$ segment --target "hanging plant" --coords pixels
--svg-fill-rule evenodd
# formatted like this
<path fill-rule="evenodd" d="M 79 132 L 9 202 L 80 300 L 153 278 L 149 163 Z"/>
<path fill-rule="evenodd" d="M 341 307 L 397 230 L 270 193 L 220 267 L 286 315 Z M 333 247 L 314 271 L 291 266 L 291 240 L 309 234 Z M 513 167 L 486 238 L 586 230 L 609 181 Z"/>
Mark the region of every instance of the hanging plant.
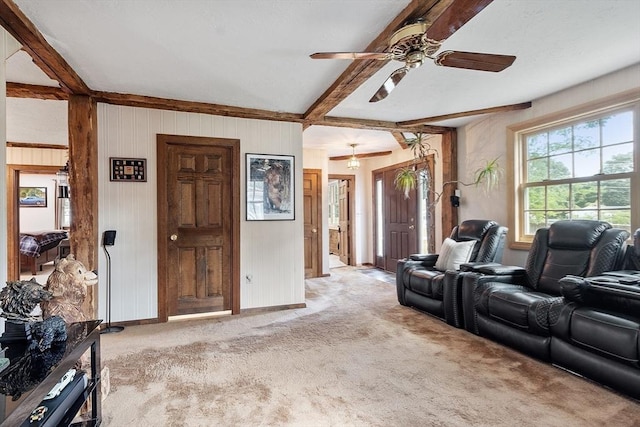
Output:
<path fill-rule="evenodd" d="M 400 169 L 397 173 L 394 179 L 395 188 L 404 193 L 404 198 L 409 198 L 409 195 L 412 190 L 415 189 L 418 177 L 416 172 L 413 166 L 408 166 Z"/>
<path fill-rule="evenodd" d="M 427 139 L 423 138 L 423 134 L 417 133 L 415 138 L 407 139 L 407 145 L 413 155 L 412 165 L 399 169 L 395 177 L 394 182 L 396 189 L 402 192 L 405 198 L 409 198 L 410 192 L 416 188 L 421 171 L 420 166 L 426 164 L 426 158 L 431 154 L 437 156 L 437 152 L 430 144 Z M 464 186 L 483 186 L 485 191 L 490 191 L 499 186 L 499 182 L 504 172 L 498 163 L 498 158 L 487 161 L 484 166 L 479 168 L 474 171 L 474 179 L 472 183 L 467 183 L 457 180 L 443 183 L 441 192 L 436 192 L 432 190 L 433 196 L 432 200 L 434 205 L 438 203 L 447 185 L 457 184 Z M 425 188 L 430 189 L 427 184 Z"/>
<path fill-rule="evenodd" d="M 498 158 L 491 160 L 486 162 L 484 166 L 475 170 L 474 174 L 475 178 L 474 183 L 476 186 L 483 185 L 485 190 L 487 192 L 499 187 L 499 182 L 502 177 L 503 173 L 503 169 L 499 166 L 498 162 Z"/>

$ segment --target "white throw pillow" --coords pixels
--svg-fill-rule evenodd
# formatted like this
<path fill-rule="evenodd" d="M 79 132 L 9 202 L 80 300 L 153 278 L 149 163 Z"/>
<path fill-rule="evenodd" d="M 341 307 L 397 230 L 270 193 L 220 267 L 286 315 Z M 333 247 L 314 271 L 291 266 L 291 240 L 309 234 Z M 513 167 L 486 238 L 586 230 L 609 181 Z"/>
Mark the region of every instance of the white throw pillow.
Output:
<path fill-rule="evenodd" d="M 441 271 L 452 270 L 459 270 L 460 264 L 468 262 L 476 242 L 472 240 L 471 241 L 457 242 L 450 238 L 446 238 L 441 247 L 440 252 L 436 261 L 435 266 L 436 269 Z"/>

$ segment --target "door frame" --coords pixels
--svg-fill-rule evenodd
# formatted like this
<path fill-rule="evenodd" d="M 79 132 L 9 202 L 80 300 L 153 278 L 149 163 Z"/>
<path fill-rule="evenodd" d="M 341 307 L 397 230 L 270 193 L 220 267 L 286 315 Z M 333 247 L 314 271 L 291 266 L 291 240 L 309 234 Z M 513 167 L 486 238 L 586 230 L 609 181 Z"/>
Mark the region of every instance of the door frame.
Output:
<path fill-rule="evenodd" d="M 312 214 L 316 216 L 318 226 L 317 239 L 317 260 L 316 258 L 317 268 L 316 275 L 308 278 L 323 277 L 323 235 L 325 226 L 322 220 L 323 214 L 322 194 L 323 190 L 322 179 L 322 169 L 303 168 L 303 176 L 306 174 L 313 174 L 317 176 L 317 188 L 315 188 L 317 200 L 317 208 L 315 213 Z"/>
<path fill-rule="evenodd" d="M 337 174 L 328 174 L 328 180 L 347 180 L 348 182 L 350 195 L 349 200 L 349 213 L 351 226 L 350 226 L 348 235 L 349 241 L 350 256 L 349 265 L 356 266 L 355 224 L 355 206 L 356 184 L 355 175 Z"/>
<path fill-rule="evenodd" d="M 240 314 L 240 197 L 241 193 L 240 170 L 241 166 L 240 157 L 240 140 L 226 138 L 157 134 L 157 205 L 158 219 L 157 223 L 158 267 L 158 281 L 157 285 L 158 297 L 158 322 L 168 322 L 168 311 L 167 302 L 168 290 L 167 271 L 168 249 L 167 231 L 168 218 L 166 202 L 167 198 L 167 173 L 168 151 L 169 145 L 191 145 L 224 147 L 230 149 L 233 163 L 231 185 L 231 192 L 232 200 L 228 201 L 232 206 L 231 231 L 231 255 L 232 259 L 231 266 L 231 300 L 232 314 Z"/>
<path fill-rule="evenodd" d="M 399 163 L 371 171 L 372 205 L 372 215 L 373 255 L 374 265 L 377 265 L 377 223 L 379 219 L 376 214 L 376 208 L 377 198 L 375 190 L 375 183 L 376 175 L 382 174 L 391 170 L 396 170 L 400 168 L 412 166 L 414 162 L 411 160 Z M 429 183 L 429 187 L 427 207 L 427 217 L 432 219 L 426 230 L 428 244 L 427 253 L 435 253 L 435 206 L 432 199 L 432 192 L 434 189 L 434 178 Z M 426 166 L 431 177 L 435 177 L 435 162 L 434 155 L 429 155 L 426 159 Z M 419 227 L 424 225 L 420 225 L 416 229 L 416 238 L 419 238 Z M 416 218 L 420 218 L 418 205 L 418 212 L 416 212 Z M 418 192 L 414 190 L 414 195 Z M 383 233 L 387 232 L 384 229 Z"/>
<path fill-rule="evenodd" d="M 61 166 L 33 165 L 6 164 L 7 176 L 7 274 L 7 280 L 20 280 L 21 271 L 20 268 L 19 236 L 20 230 L 20 217 L 18 199 L 20 180 L 20 173 L 31 174 L 41 174 L 54 175 L 61 170 Z"/>

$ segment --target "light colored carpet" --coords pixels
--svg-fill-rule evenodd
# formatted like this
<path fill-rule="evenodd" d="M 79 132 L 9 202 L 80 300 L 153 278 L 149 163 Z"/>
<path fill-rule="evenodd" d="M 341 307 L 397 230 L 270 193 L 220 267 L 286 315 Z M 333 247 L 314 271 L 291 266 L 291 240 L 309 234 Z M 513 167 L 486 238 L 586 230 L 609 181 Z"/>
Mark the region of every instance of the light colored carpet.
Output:
<path fill-rule="evenodd" d="M 333 271 L 331 277 L 307 280 L 307 308 L 222 318 L 130 327 L 123 332 L 102 336 L 102 362 L 111 372 L 111 392 L 103 403 L 104 426 L 444 426 L 640 426 L 640 404 L 580 378 L 398 304 L 393 286 L 349 267 Z"/>

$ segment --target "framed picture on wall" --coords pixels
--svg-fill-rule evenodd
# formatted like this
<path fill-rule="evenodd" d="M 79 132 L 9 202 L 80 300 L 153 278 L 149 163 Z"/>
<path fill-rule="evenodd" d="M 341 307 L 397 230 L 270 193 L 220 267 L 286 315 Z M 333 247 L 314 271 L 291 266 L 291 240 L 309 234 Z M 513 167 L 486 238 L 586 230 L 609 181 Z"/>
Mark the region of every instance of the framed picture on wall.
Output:
<path fill-rule="evenodd" d="M 294 156 L 282 155 L 252 154 L 246 153 L 246 221 L 281 220 L 295 220 L 294 192 Z"/>
<path fill-rule="evenodd" d="M 19 207 L 47 207 L 47 187 L 19 187 Z"/>

